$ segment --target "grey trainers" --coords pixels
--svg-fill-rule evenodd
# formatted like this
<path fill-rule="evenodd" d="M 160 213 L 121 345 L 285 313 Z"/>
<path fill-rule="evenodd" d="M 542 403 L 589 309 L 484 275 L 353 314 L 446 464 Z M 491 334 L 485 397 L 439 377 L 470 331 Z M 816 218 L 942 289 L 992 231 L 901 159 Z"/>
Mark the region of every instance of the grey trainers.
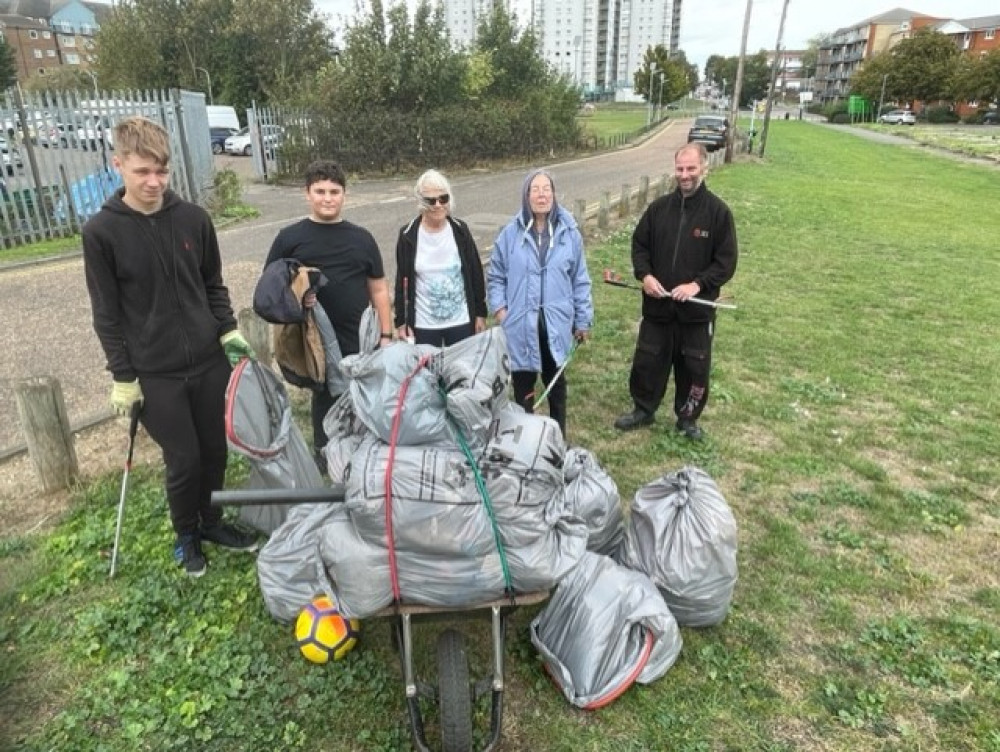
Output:
<path fill-rule="evenodd" d="M 256 534 L 242 529 L 224 521 L 221 521 L 212 525 L 201 527 L 201 540 L 209 542 L 232 550 L 248 552 L 256 551 L 259 545 Z"/>
<path fill-rule="evenodd" d="M 202 551 L 200 541 L 197 535 L 191 534 L 177 536 L 174 547 L 174 559 L 184 570 L 187 575 L 193 577 L 201 577 L 207 569 L 207 561 Z"/>

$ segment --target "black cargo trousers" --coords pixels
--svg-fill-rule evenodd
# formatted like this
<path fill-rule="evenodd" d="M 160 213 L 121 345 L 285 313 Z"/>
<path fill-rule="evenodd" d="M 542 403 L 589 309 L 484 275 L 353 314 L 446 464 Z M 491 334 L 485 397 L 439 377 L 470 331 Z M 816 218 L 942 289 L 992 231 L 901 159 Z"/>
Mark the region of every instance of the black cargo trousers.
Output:
<path fill-rule="evenodd" d="M 638 335 L 629 382 L 630 393 L 635 406 L 651 415 L 657 411 L 664 397 L 671 370 L 673 370 L 675 383 L 674 412 L 678 420 L 698 420 L 708 400 L 712 341 L 714 334 L 714 322 L 683 323 L 676 321 L 664 322 L 643 317 Z"/>

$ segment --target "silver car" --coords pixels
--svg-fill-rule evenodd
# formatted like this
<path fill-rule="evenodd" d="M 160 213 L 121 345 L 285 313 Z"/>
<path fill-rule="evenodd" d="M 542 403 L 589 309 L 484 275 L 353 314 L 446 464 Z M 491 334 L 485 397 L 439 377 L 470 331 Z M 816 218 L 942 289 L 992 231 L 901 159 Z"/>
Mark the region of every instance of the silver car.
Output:
<path fill-rule="evenodd" d="M 916 122 L 916 116 L 909 110 L 897 109 L 885 113 L 878 118 L 878 122 L 885 124 L 904 125 L 914 125 Z"/>

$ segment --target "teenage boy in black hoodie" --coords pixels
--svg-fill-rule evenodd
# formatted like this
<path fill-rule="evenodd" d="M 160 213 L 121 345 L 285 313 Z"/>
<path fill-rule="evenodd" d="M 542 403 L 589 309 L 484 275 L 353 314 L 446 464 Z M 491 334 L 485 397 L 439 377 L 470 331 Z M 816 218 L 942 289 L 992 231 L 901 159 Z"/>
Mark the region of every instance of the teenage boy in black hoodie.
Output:
<path fill-rule="evenodd" d="M 703 145 L 691 142 L 675 152 L 676 190 L 652 202 L 639 220 L 632 236 L 632 257 L 634 276 L 643 283 L 642 318 L 635 350 L 629 384 L 634 410 L 616 419 L 614 427 L 625 431 L 651 424 L 665 393 L 671 368 L 675 379 L 674 409 L 677 430 L 693 441 L 703 437 L 697 422 L 708 400 L 715 308 L 688 301 L 693 297 L 715 301 L 722 286 L 732 278 L 737 264 L 738 248 L 733 216 L 725 202 L 707 189 L 703 182 L 707 169 L 707 154 Z"/>
<path fill-rule="evenodd" d="M 232 366 L 243 357 L 253 357 L 253 351 L 239 332 L 221 272 L 221 259 L 215 230 L 206 211 L 181 199 L 169 187 L 169 136 L 161 126 L 143 117 L 131 117 L 116 125 L 114 164 L 125 184 L 82 229 L 85 273 L 93 311 L 93 323 L 113 378 L 111 401 L 116 414 L 126 416 L 139 409 L 142 425 L 162 450 L 166 473 L 166 493 L 175 535 L 174 558 L 189 576 L 202 576 L 208 565 L 200 544 L 204 540 L 235 550 L 252 551 L 257 547 L 256 537 L 223 521 L 221 511 L 210 506 L 211 493 L 223 486 L 227 457 L 224 423 L 225 393 Z"/>

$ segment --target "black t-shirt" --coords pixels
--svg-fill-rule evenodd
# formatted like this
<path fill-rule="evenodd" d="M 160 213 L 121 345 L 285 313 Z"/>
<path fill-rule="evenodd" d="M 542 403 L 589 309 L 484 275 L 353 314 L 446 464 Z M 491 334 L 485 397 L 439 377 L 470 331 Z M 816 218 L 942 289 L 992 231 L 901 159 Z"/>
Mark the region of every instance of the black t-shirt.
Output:
<path fill-rule="evenodd" d="M 362 314 L 369 304 L 368 280 L 384 278 L 384 272 L 381 255 L 375 239 L 366 229 L 347 221 L 329 224 L 319 223 L 307 218 L 280 231 L 272 244 L 265 266 L 281 258 L 294 258 L 306 265 L 320 269 L 329 281 L 318 290 L 317 298 L 332 322 L 343 354 L 348 355 L 359 351 L 358 330 Z"/>

